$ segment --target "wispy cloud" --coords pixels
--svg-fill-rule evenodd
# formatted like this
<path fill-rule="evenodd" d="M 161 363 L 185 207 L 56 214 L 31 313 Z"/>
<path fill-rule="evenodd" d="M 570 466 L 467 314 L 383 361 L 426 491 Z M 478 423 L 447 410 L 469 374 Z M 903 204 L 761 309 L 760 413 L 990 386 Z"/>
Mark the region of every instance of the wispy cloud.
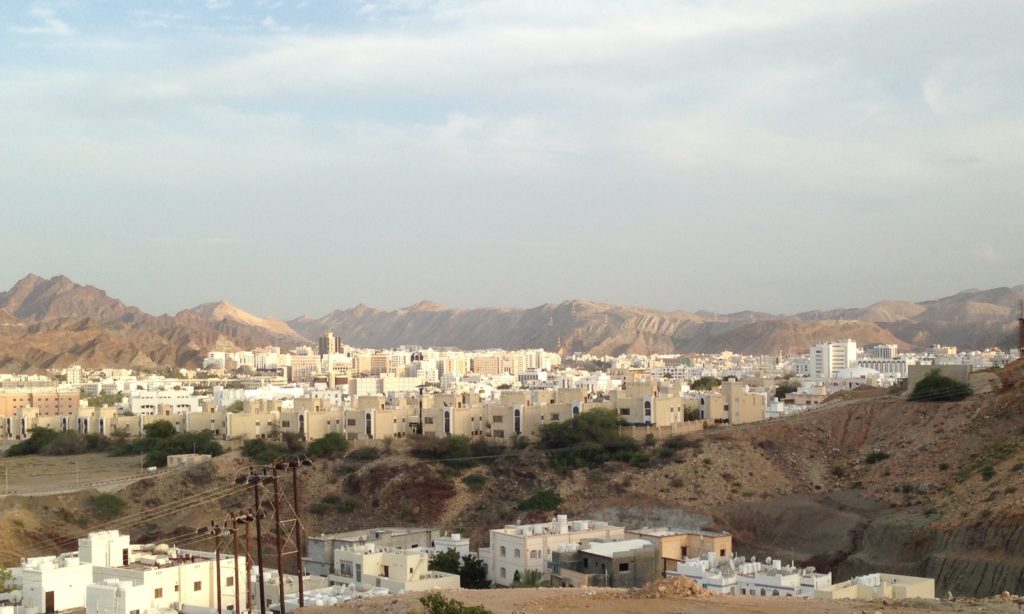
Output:
<path fill-rule="evenodd" d="M 53 9 L 42 7 L 36 7 L 29 10 L 27 14 L 36 21 L 35 25 L 10 26 L 10 31 L 21 34 L 36 35 L 47 35 L 66 36 L 73 33 L 72 28 L 65 22 L 58 18 L 57 14 Z"/>

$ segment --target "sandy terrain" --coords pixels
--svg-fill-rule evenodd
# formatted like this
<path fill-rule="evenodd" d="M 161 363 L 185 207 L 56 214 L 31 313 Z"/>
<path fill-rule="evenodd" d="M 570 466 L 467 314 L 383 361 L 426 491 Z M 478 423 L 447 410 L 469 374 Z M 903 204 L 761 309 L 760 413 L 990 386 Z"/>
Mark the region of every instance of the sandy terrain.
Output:
<path fill-rule="evenodd" d="M 682 612 L 696 612 L 713 614 L 754 613 L 818 614 L 903 613 L 909 614 L 971 612 L 1017 614 L 1020 608 L 1013 602 L 996 599 L 947 602 L 906 602 L 902 604 L 886 604 L 881 602 L 797 600 L 784 598 L 731 597 L 685 597 L 643 598 L 631 596 L 623 589 L 501 589 L 477 591 L 462 590 L 445 593 L 467 605 L 482 605 L 497 614 L 521 614 L 539 612 L 586 612 L 590 614 L 676 614 Z M 415 614 L 423 611 L 418 600 L 422 593 L 370 598 L 335 607 L 309 607 L 302 611 L 310 614 L 376 613 L 391 614 Z"/>
<path fill-rule="evenodd" d="M 115 482 L 138 477 L 140 473 L 140 461 L 138 456 L 122 457 L 111 457 L 101 453 L 59 457 L 33 456 L 0 458 L 0 494 L 15 494 L 24 495 L 60 492 L 89 487 L 104 491 L 104 486 L 116 486 Z"/>

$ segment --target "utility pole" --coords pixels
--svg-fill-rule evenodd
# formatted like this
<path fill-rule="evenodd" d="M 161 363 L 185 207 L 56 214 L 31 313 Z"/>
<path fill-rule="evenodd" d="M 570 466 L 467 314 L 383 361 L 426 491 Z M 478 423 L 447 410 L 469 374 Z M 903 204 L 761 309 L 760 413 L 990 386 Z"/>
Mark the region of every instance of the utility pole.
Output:
<path fill-rule="evenodd" d="M 301 525 L 299 517 L 299 483 L 297 471 L 300 465 L 307 466 L 312 466 L 312 461 L 305 459 L 300 460 L 296 458 L 291 460 L 288 464 L 292 471 L 293 499 L 293 509 L 295 516 L 295 525 L 294 530 L 296 549 L 296 555 L 298 579 L 298 598 L 299 608 L 304 607 L 304 574 L 302 556 L 303 552 L 302 545 L 302 540 Z"/>
<path fill-rule="evenodd" d="M 266 603 L 265 594 L 264 571 L 262 549 L 262 531 L 260 519 L 262 515 L 260 493 L 260 488 L 262 480 L 260 476 L 254 474 L 249 477 L 249 482 L 253 484 L 254 488 L 254 500 L 255 508 L 254 513 L 256 525 L 256 547 L 258 571 L 258 579 L 260 602 L 260 610 L 261 614 L 266 614 Z"/>
<path fill-rule="evenodd" d="M 245 519 L 245 533 L 246 555 L 246 577 L 247 613 L 252 614 L 253 610 L 253 595 L 251 590 L 252 566 L 250 530 L 250 524 L 255 518 L 255 512 Z"/>
<path fill-rule="evenodd" d="M 238 548 L 238 516 L 232 517 L 232 551 L 234 562 L 234 578 L 233 582 L 234 594 L 234 614 L 240 614 L 239 581 Z"/>
<path fill-rule="evenodd" d="M 222 586 L 220 558 L 220 536 L 221 530 L 214 525 L 212 531 L 215 539 L 216 591 L 217 614 L 222 614 L 222 597 L 221 590 Z"/>
<path fill-rule="evenodd" d="M 279 614 L 286 614 L 285 597 L 284 569 L 283 564 L 281 528 L 280 515 L 280 498 L 279 477 L 277 472 L 279 467 L 284 468 L 288 466 L 283 463 L 275 463 L 271 464 L 274 490 L 274 510 L 275 534 L 279 580 L 279 593 L 280 603 Z"/>

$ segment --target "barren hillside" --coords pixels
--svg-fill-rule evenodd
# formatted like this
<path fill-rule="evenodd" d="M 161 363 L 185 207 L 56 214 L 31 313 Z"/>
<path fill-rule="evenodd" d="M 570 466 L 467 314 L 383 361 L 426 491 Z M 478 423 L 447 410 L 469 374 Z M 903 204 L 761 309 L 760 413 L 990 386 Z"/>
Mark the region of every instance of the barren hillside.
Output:
<path fill-rule="evenodd" d="M 778 556 L 833 569 L 839 578 L 873 569 L 936 576 L 942 593 L 981 595 L 1024 592 L 1024 370 L 1020 361 L 1002 373 L 1005 389 L 956 403 L 917 404 L 877 391 L 867 399 L 841 401 L 830 407 L 786 419 L 738 427 L 713 428 L 686 438 L 676 450 L 648 447 L 651 466 L 641 469 L 618 463 L 563 475 L 551 469 L 543 455 L 527 448 L 464 470 L 409 458 L 400 441 L 376 461 L 345 460 L 322 462 L 305 475 L 302 502 L 304 525 L 314 533 L 391 524 L 434 524 L 470 535 L 478 546 L 491 526 L 548 518 L 549 513 L 520 512 L 516 504 L 540 488 L 554 489 L 564 498 L 557 511 L 638 524 L 685 526 L 708 524 L 733 531 L 740 553 Z M 249 491 L 232 492 L 233 477 L 248 464 L 232 454 L 180 475 L 137 483 L 120 492 L 129 503 L 126 514 L 143 513 L 198 493 L 198 499 L 176 512 L 124 522 L 137 540 L 163 540 L 250 505 Z M 80 534 L 94 522 L 88 511 L 88 493 L 39 499 L 5 499 L 0 510 L 0 544 L 8 558 L 44 552 L 49 539 Z"/>

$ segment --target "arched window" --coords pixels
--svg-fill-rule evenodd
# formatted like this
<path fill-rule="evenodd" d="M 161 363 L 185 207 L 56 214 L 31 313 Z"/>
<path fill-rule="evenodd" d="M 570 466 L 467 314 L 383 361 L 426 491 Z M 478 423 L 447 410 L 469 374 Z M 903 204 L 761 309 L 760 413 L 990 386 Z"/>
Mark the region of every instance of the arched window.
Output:
<path fill-rule="evenodd" d="M 444 412 L 444 431 L 445 435 L 452 435 L 451 424 L 451 411 L 446 409 Z"/>
<path fill-rule="evenodd" d="M 521 412 L 518 408 L 514 410 L 514 431 L 516 435 L 521 434 Z"/>
<path fill-rule="evenodd" d="M 651 416 L 652 414 L 652 406 L 650 401 L 645 401 L 644 404 L 644 415 L 647 416 Z"/>
<path fill-rule="evenodd" d="M 505 546 L 501 546 L 500 549 L 500 556 L 505 557 L 507 552 Z"/>
<path fill-rule="evenodd" d="M 369 437 L 373 437 L 372 426 L 372 414 L 368 412 L 365 415 L 365 434 Z"/>
<path fill-rule="evenodd" d="M 779 591 L 776 589 L 777 590 L 773 590 L 772 595 L 775 596 L 779 596 Z"/>
<path fill-rule="evenodd" d="M 763 587 L 761 590 L 760 588 L 760 596 L 766 596 L 766 591 Z"/>
<path fill-rule="evenodd" d="M 574 417 L 580 415 L 580 407 L 575 405 L 572 409 L 572 413 Z"/>
<path fill-rule="evenodd" d="M 514 550 L 514 558 L 521 558 L 521 552 L 518 548 Z"/>

